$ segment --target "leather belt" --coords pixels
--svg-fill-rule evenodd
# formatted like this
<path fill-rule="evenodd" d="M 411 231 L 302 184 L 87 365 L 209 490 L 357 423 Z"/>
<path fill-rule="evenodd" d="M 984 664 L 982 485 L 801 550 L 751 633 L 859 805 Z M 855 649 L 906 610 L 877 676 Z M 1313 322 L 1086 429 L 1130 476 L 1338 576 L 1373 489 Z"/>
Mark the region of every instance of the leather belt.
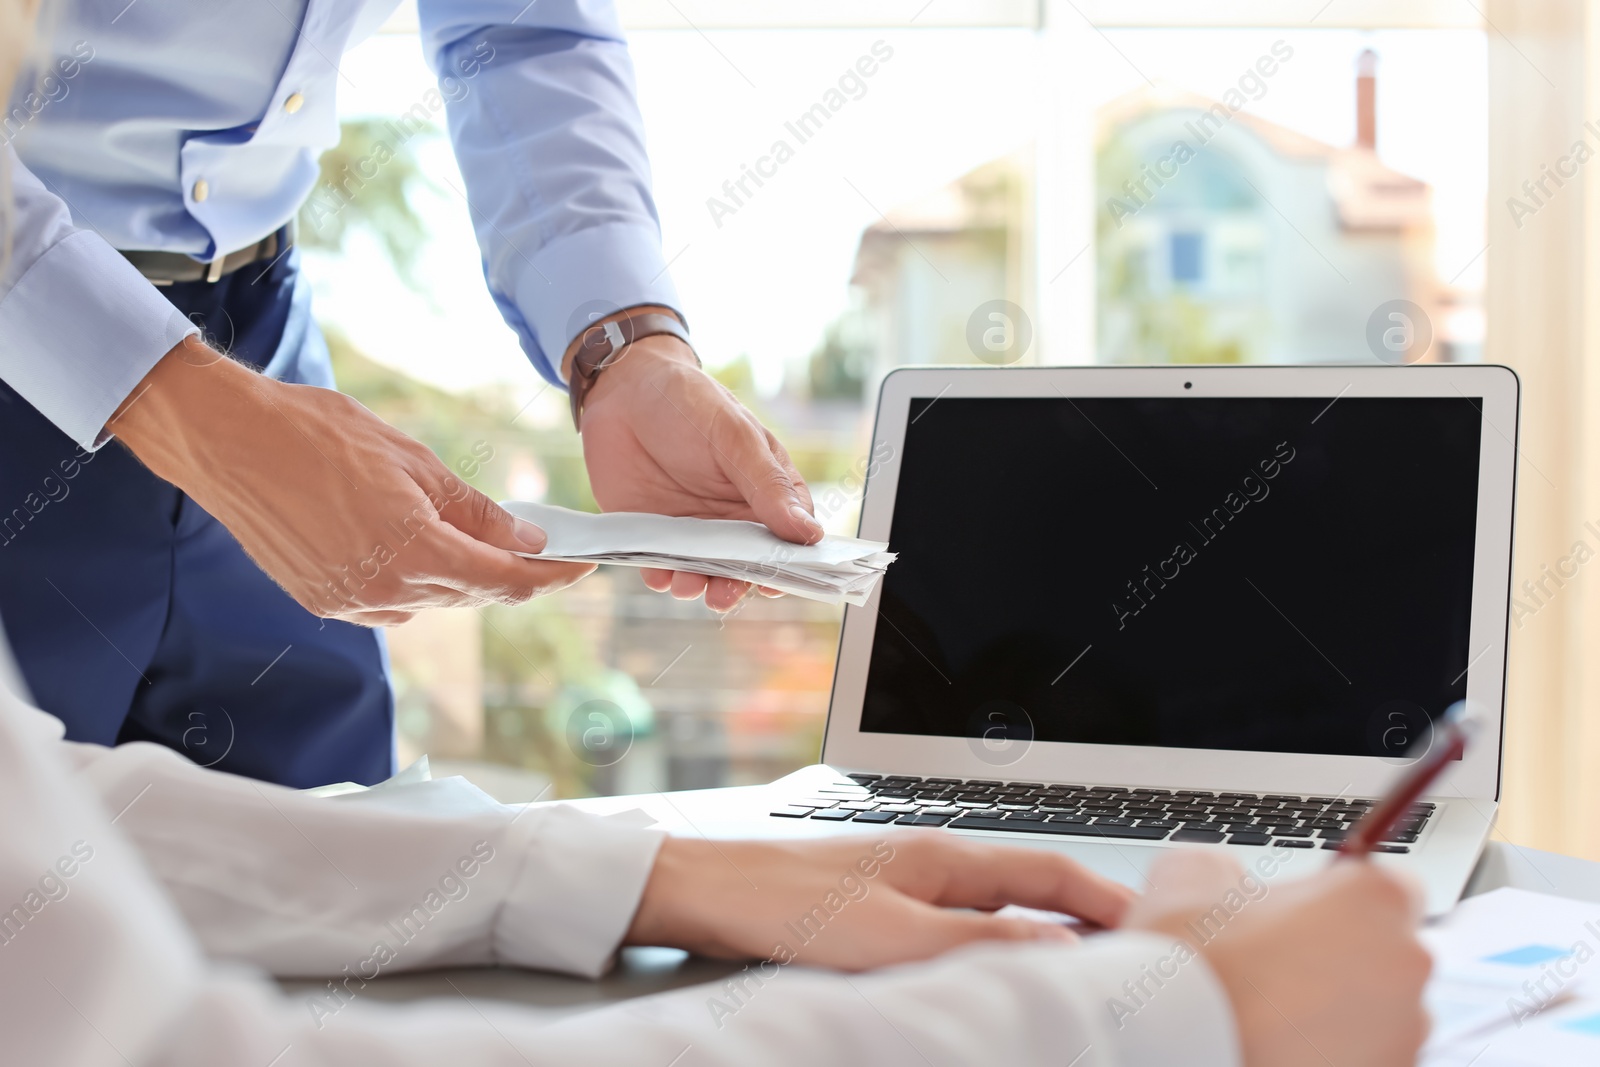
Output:
<path fill-rule="evenodd" d="M 120 253 L 149 281 L 158 286 L 197 281 L 214 282 L 242 268 L 261 261 L 273 262 L 295 244 L 295 223 L 290 223 L 256 243 L 206 263 L 198 261 L 186 254 L 151 250 L 124 250 Z"/>

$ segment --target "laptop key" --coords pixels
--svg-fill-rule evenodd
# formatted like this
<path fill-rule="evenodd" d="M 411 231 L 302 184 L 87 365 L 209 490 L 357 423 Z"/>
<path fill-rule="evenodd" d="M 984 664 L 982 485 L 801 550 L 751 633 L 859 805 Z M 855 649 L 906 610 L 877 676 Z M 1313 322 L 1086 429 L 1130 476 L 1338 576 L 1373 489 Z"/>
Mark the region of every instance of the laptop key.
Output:
<path fill-rule="evenodd" d="M 852 819 L 858 812 L 837 808 L 831 808 L 815 811 L 810 817 L 816 821 L 846 821 Z"/>
<path fill-rule="evenodd" d="M 1179 828 L 1180 823 L 1174 820 L 1158 819 L 1144 819 L 1139 822 L 1139 826 L 1164 829 L 1169 830 L 1175 830 Z"/>
<path fill-rule="evenodd" d="M 1090 835 L 1113 838 L 1152 840 L 1163 840 L 1170 831 L 1156 827 L 1142 826 L 1105 826 L 1097 822 L 1086 826 L 1064 826 L 1060 828 L 1075 834 L 1086 836 Z"/>
<path fill-rule="evenodd" d="M 1011 821 L 1045 821 L 1047 817 L 1046 813 L 1031 811 L 1013 811 L 1006 817 Z"/>
<path fill-rule="evenodd" d="M 804 818 L 812 814 L 813 809 L 809 807 L 793 806 L 786 806 L 771 810 L 769 814 L 774 817 L 795 818 Z"/>
<path fill-rule="evenodd" d="M 951 817 L 922 813 L 911 815 L 904 815 L 897 821 L 897 825 L 921 826 L 940 827 L 951 821 Z"/>
<path fill-rule="evenodd" d="M 1303 848 L 1307 849 L 1316 847 L 1315 842 L 1304 839 L 1291 839 L 1275 838 L 1273 844 L 1277 846 L 1293 848 Z"/>
<path fill-rule="evenodd" d="M 927 815 L 955 816 L 963 813 L 965 809 L 953 806 L 932 806 L 923 808 L 921 813 Z"/>
<path fill-rule="evenodd" d="M 1075 814 L 1059 814 L 1051 816 L 1047 821 L 1056 824 L 1083 825 L 1087 824 L 1091 821 L 1091 817 L 1086 814 L 1079 813 Z"/>
<path fill-rule="evenodd" d="M 1280 837 L 1310 838 L 1316 832 L 1311 828 L 1303 826 L 1272 826 L 1271 832 Z"/>
<path fill-rule="evenodd" d="M 1120 827 L 1131 827 L 1136 825 L 1136 820 L 1130 818 L 1116 817 L 1102 817 L 1094 820 L 1093 825 L 1097 826 Z"/>
<path fill-rule="evenodd" d="M 1373 852 L 1392 854 L 1408 854 L 1410 850 L 1408 846 L 1401 844 L 1378 844 L 1373 846 Z"/>
<path fill-rule="evenodd" d="M 1171 833 L 1170 840 L 1175 842 L 1204 843 L 1214 844 L 1223 843 L 1225 836 L 1220 830 L 1211 830 L 1183 828 Z"/>
<path fill-rule="evenodd" d="M 1043 822 L 984 819 L 961 817 L 951 821 L 948 826 L 953 829 L 989 830 L 1015 832 L 1126 839 L 1160 840 L 1166 836 L 1167 831 L 1144 827 L 1098 826 L 1079 824 L 1059 823 L 1052 820 Z"/>
<path fill-rule="evenodd" d="M 1415 843 L 1418 838 L 1418 834 L 1414 832 L 1392 832 L 1381 840 L 1385 842 L 1392 843 L 1406 844 Z"/>
<path fill-rule="evenodd" d="M 883 824 L 895 821 L 899 817 L 896 813 L 883 811 L 871 811 L 867 812 L 858 812 L 852 821 L 863 823 Z"/>
<path fill-rule="evenodd" d="M 1266 833 L 1252 832 L 1237 832 L 1230 835 L 1227 840 L 1227 844 L 1242 845 L 1263 846 L 1269 843 L 1270 835 Z"/>
<path fill-rule="evenodd" d="M 1343 829 L 1322 829 L 1318 831 L 1318 836 L 1326 840 L 1337 842 L 1343 842 L 1348 835 L 1348 831 Z"/>

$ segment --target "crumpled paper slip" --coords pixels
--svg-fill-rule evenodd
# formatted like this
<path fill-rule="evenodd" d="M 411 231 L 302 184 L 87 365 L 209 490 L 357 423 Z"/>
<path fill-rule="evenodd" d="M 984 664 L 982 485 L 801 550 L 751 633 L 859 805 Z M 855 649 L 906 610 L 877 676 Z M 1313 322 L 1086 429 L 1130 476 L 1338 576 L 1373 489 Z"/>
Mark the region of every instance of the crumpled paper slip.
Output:
<path fill-rule="evenodd" d="M 759 523 L 625 512 L 593 514 L 533 502 L 509 501 L 501 504 L 506 510 L 543 528 L 549 539 L 544 553 L 526 554 L 531 558 L 678 570 L 751 582 L 782 592 L 827 603 L 864 604 L 889 564 L 897 557 L 881 542 L 830 535 L 813 545 L 799 545 L 782 540 Z"/>

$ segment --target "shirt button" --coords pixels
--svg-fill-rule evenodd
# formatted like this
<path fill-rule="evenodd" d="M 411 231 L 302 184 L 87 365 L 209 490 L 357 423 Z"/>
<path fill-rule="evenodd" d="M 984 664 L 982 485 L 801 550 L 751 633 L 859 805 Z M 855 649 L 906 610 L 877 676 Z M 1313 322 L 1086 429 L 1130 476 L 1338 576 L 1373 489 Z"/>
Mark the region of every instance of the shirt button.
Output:
<path fill-rule="evenodd" d="M 290 114 L 296 113 L 300 110 L 304 103 L 304 98 L 301 93 L 297 92 L 291 94 L 283 101 L 283 107 L 284 111 Z"/>
<path fill-rule="evenodd" d="M 209 183 L 204 179 L 199 179 L 194 184 L 192 188 L 192 199 L 196 202 L 202 202 L 206 200 L 209 194 Z"/>

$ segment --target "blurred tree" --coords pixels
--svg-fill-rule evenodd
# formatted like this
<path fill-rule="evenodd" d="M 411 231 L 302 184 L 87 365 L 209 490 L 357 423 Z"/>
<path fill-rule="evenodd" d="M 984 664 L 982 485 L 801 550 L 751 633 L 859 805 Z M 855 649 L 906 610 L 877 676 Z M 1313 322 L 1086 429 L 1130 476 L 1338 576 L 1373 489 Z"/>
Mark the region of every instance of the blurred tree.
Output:
<path fill-rule="evenodd" d="M 438 187 L 426 176 L 415 154 L 419 141 L 437 135 L 431 128 L 400 141 L 393 136 L 394 124 L 373 118 L 342 122 L 340 145 L 321 156 L 319 183 L 300 210 L 297 240 L 302 246 L 343 253 L 348 235 L 358 229 L 366 229 L 382 242 L 400 278 L 411 288 L 421 291 L 414 271 L 428 235 L 426 226 L 410 200 L 415 190 L 438 191 Z"/>
<path fill-rule="evenodd" d="M 810 397 L 817 400 L 842 400 L 860 402 L 864 392 L 866 371 L 873 354 L 870 343 L 863 343 L 862 330 L 858 322 L 863 313 L 853 307 L 827 325 L 822 340 L 809 356 L 807 365 Z"/>

